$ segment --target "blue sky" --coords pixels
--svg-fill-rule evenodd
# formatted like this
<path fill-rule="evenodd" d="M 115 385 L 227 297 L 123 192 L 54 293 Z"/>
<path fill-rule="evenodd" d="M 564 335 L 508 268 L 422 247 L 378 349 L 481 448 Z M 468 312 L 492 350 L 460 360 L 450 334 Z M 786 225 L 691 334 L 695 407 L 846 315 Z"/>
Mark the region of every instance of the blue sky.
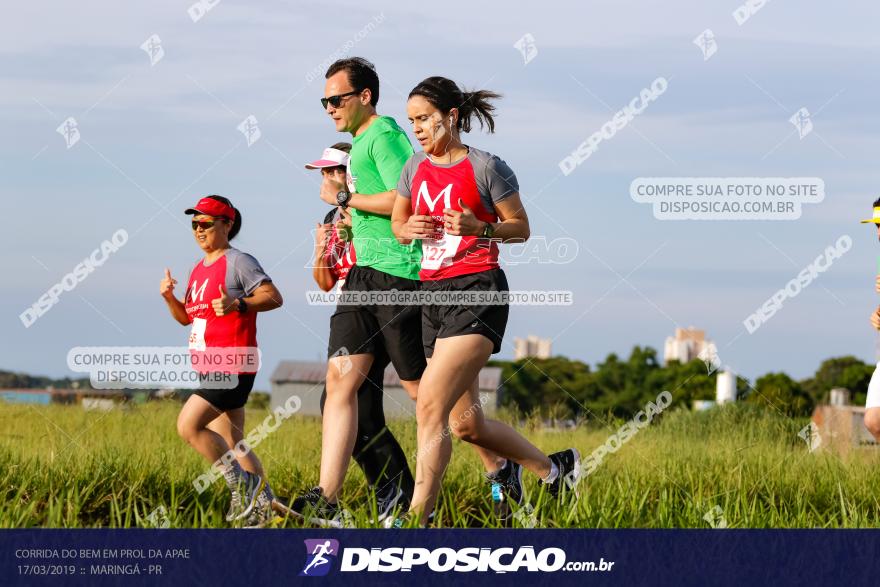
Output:
<path fill-rule="evenodd" d="M 873 362 L 876 336 L 867 320 L 878 299 L 872 288 L 879 249 L 872 229 L 858 224 L 877 195 L 876 128 L 877 5 L 771 0 L 740 27 L 731 16 L 739 2 L 599 2 L 554 4 L 552 12 L 534 3 L 505 3 L 503 8 L 454 1 L 433 9 L 418 5 L 333 3 L 331 15 L 326 4 L 221 0 L 196 23 L 187 15 L 188 2 L 13 5 L 0 26 L 0 119 L 5 139 L 0 146 L 0 188 L 7 217 L 0 239 L 6 275 L 1 293 L 2 368 L 56 376 L 68 375 L 65 358 L 71 346 L 184 344 L 187 332 L 169 317 L 157 289 L 165 266 L 182 281 L 199 255 L 181 212 L 203 193 L 228 195 L 243 212 L 244 228 L 235 245 L 260 259 L 286 298 L 285 308 L 259 317 L 259 338 L 266 362 L 257 387 L 267 388 L 269 372 L 280 359 L 323 359 L 330 309 L 306 305 L 313 225 L 327 209 L 317 196 L 317 176 L 301 166 L 341 139 L 319 107 L 324 76 L 309 82 L 307 74 L 356 38 L 352 53 L 373 60 L 383 81 L 379 110 L 405 124 L 405 95 L 422 78 L 440 73 L 470 88 L 483 87 L 500 92 L 496 135 L 473 132 L 466 142 L 502 156 L 517 173 L 536 237 L 577 239 L 579 254 L 570 264 L 512 265 L 507 274 L 513 289 L 567 289 L 574 292 L 574 307 L 513 307 L 502 358 L 512 358 L 512 337 L 536 334 L 554 338 L 554 352 L 592 363 L 638 344 L 658 348 L 677 325 L 702 327 L 718 345 L 721 361 L 750 378 L 772 370 L 808 377 L 824 358 L 850 353 Z M 825 202 L 808 206 L 799 221 L 660 221 L 629 197 L 630 181 L 645 176 L 747 177 L 821 177 L 827 186 Z M 852 236 L 853 248 L 752 336 L 741 321 L 843 234 Z M 667 92 L 570 175 L 563 177 L 557 163 L 660 75 L 670 80 Z M 132 235 L 128 244 L 29 328 L 17 316 L 120 227 Z M 788 118 L 803 106 L 813 113 L 814 132 L 799 140 Z M 706 62 L 692 40 L 707 27 L 715 32 L 719 52 Z M 77 119 L 82 140 L 68 150 L 55 128 L 70 115 Z M 263 137 L 249 148 L 236 126 L 249 114 L 257 118 Z M 140 45 L 156 33 L 166 54 L 153 68 Z M 531 32 L 539 53 L 527 66 L 513 44 Z"/>

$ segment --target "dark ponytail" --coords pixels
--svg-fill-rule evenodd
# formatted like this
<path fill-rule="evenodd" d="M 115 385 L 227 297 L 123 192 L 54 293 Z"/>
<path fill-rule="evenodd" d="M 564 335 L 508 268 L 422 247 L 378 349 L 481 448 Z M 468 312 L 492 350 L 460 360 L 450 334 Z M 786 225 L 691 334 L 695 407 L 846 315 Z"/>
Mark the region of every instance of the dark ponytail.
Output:
<path fill-rule="evenodd" d="M 459 116 L 455 126 L 461 132 L 470 132 L 472 118 L 476 116 L 481 128 L 488 127 L 488 132 L 493 133 L 495 129 L 494 115 L 495 107 L 490 101 L 501 98 L 500 94 L 487 90 L 463 91 L 450 79 L 439 76 L 433 76 L 422 81 L 410 92 L 409 98 L 417 95 L 424 98 L 445 115 L 453 108 L 459 109 Z"/>
<path fill-rule="evenodd" d="M 234 207 L 229 199 L 225 197 L 217 195 L 209 195 L 208 198 L 215 200 L 233 208 L 235 212 L 235 218 L 232 224 L 232 226 L 228 235 L 228 240 L 232 240 L 240 231 L 242 224 L 242 219 L 240 211 Z"/>

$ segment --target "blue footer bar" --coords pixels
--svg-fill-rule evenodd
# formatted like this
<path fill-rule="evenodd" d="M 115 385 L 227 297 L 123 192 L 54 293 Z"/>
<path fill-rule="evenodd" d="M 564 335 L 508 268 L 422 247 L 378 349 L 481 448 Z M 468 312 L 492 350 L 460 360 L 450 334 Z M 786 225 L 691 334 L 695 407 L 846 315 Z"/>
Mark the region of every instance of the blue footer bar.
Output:
<path fill-rule="evenodd" d="M 880 530 L 430 530 L 119 530 L 103 529 L 81 530 L 0 530 L 0 585 L 285 585 L 305 583 L 359 585 L 390 584 L 490 584 L 522 579 L 557 585 L 778 585 L 875 584 L 880 570 Z"/>

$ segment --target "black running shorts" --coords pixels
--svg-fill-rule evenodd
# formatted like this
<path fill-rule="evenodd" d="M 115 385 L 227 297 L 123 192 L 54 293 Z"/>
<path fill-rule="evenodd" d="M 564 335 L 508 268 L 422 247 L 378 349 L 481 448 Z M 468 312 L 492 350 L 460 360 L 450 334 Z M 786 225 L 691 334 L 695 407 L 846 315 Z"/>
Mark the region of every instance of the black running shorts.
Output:
<path fill-rule="evenodd" d="M 250 393 L 253 387 L 256 375 L 255 373 L 244 373 L 238 375 L 238 384 L 233 389 L 221 389 L 201 388 L 193 392 L 208 401 L 216 408 L 221 411 L 225 411 L 244 407 L 248 399 Z"/>
<path fill-rule="evenodd" d="M 433 354 L 436 339 L 471 334 L 481 334 L 493 343 L 493 354 L 500 352 L 509 313 L 509 305 L 427 305 L 422 308 L 422 338 L 425 356 L 430 358 Z M 508 291 L 509 287 L 503 269 L 498 268 L 476 273 L 432 281 L 422 281 L 422 291 L 452 292 Z"/>
<path fill-rule="evenodd" d="M 425 356 L 422 349 L 421 322 L 421 307 L 414 305 L 339 305 L 332 316 L 328 349 L 328 358 L 340 355 L 371 354 L 376 355 L 383 346 L 401 380 L 412 381 L 420 379 L 426 366 Z M 355 264 L 350 270 L 341 291 L 359 292 L 378 291 L 417 291 L 420 282 L 395 276 L 367 267 L 362 267 Z"/>

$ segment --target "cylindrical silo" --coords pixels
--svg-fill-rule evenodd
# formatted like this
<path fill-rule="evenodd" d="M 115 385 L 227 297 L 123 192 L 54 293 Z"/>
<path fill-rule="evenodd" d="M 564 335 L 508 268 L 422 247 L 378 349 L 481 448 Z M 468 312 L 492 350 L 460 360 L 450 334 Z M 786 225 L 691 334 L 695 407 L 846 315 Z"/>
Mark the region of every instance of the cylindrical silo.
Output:
<path fill-rule="evenodd" d="M 736 378 L 735 374 L 729 371 L 719 371 L 717 375 L 716 400 L 719 405 L 724 403 L 736 401 L 737 396 L 736 385 Z"/>

